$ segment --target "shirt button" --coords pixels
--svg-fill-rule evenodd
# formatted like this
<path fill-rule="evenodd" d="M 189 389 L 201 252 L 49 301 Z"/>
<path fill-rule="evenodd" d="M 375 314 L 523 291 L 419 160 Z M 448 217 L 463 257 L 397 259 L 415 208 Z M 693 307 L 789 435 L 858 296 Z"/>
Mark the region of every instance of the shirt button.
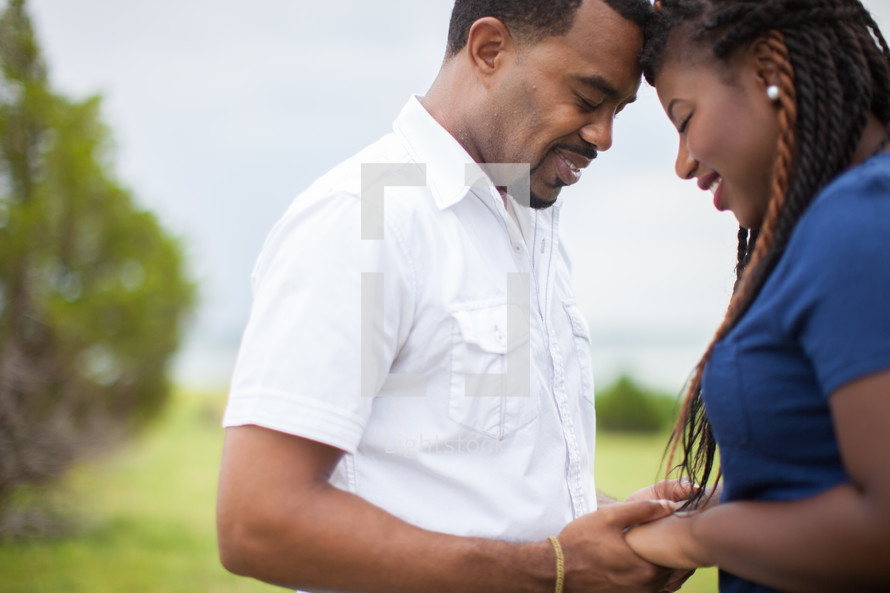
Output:
<path fill-rule="evenodd" d="M 514 252 L 518 254 L 521 253 L 522 249 L 522 243 L 518 241 L 514 242 L 513 243 L 513 248 Z"/>

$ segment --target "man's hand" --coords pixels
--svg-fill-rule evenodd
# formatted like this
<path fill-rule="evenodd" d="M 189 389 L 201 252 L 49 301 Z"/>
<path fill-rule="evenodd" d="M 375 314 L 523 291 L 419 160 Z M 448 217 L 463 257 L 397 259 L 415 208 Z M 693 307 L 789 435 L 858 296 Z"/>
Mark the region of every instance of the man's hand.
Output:
<path fill-rule="evenodd" d="M 594 591 L 598 593 L 660 593 L 668 582 L 677 578 L 673 571 L 655 566 L 637 556 L 625 541 L 624 532 L 630 526 L 655 520 L 671 515 L 674 505 L 666 501 L 643 500 L 626 503 L 617 503 L 601 508 L 597 511 L 579 518 L 567 525 L 560 534 L 559 539 L 565 555 L 565 589 L 567 593 Z"/>

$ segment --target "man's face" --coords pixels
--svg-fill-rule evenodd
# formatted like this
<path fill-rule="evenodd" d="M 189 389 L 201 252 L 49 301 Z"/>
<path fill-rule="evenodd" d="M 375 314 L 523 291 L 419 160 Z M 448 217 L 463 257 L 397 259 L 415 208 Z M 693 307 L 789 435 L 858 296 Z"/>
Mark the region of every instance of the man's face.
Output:
<path fill-rule="evenodd" d="M 642 31 L 633 22 L 626 20 L 601 0 L 584 0 L 567 35 L 549 37 L 537 43 L 519 46 L 514 59 L 509 63 L 496 93 L 497 110 L 483 159 L 487 163 L 529 163 L 531 170 L 531 206 L 544 209 L 554 203 L 562 187 L 577 182 L 583 169 L 595 158 L 598 151 L 608 150 L 612 142 L 612 121 L 619 111 L 635 99 L 641 76 L 638 60 L 643 41 Z"/>

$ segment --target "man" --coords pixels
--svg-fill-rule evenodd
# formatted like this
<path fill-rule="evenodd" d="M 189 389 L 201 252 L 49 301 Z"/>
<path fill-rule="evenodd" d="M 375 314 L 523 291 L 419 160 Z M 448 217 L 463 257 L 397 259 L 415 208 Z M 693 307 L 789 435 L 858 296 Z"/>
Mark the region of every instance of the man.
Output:
<path fill-rule="evenodd" d="M 254 273 L 254 306 L 238 358 L 225 420 L 227 431 L 220 482 L 218 516 L 221 558 L 228 570 L 283 586 L 313 590 L 360 591 L 554 591 L 660 591 L 670 575 L 636 558 L 623 541 L 623 528 L 670 514 L 672 505 L 646 500 L 598 507 L 593 481 L 594 415 L 587 326 L 573 300 L 568 258 L 559 240 L 560 189 L 575 182 L 598 152 L 610 148 L 613 117 L 634 99 L 640 83 L 639 57 L 646 0 L 456 1 L 446 59 L 428 95 L 408 101 L 390 134 L 325 175 L 299 197 L 270 234 Z"/>

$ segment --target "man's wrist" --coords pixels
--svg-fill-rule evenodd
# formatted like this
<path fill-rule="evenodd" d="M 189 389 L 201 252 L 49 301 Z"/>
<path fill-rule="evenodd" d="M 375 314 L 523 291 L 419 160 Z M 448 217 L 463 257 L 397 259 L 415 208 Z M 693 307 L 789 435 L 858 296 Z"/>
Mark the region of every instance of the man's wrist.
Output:
<path fill-rule="evenodd" d="M 523 583 L 518 590 L 530 593 L 554 593 L 557 579 L 557 562 L 553 545 L 549 540 L 544 540 L 521 545 L 519 561 L 515 566 L 519 567 L 523 574 Z"/>
<path fill-rule="evenodd" d="M 547 539 L 552 545 L 555 554 L 556 566 L 555 593 L 563 593 L 565 577 L 565 567 L 563 551 L 560 542 L 556 536 L 551 536 Z"/>

